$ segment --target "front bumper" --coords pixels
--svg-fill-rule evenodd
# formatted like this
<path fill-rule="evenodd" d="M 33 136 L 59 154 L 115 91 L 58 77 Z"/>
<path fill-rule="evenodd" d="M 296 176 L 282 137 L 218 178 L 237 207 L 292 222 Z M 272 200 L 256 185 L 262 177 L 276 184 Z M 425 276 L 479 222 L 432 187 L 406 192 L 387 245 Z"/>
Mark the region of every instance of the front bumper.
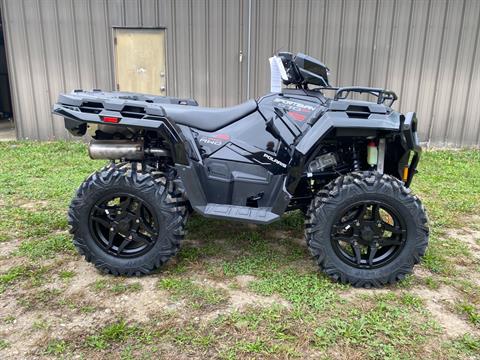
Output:
<path fill-rule="evenodd" d="M 411 183 L 421 156 L 422 149 L 419 142 L 417 130 L 417 120 L 415 112 L 410 112 L 405 115 L 404 121 L 401 124 L 401 141 L 402 145 L 405 150 L 405 153 L 402 158 L 399 165 L 399 172 L 403 178 L 404 167 L 408 167 L 408 174 L 404 180 L 405 186 L 409 187 Z"/>

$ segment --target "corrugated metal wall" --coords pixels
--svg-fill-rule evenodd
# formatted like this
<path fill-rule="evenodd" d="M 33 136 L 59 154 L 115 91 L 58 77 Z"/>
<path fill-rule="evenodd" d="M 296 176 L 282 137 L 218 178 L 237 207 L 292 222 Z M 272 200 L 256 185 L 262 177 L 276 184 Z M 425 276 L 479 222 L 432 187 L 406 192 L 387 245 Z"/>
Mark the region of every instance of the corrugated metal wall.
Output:
<path fill-rule="evenodd" d="M 15 112 L 19 138 L 59 139 L 65 136 L 62 122 L 50 115 L 50 107 L 58 93 L 76 88 L 95 88 L 114 89 L 112 27 L 165 27 L 167 35 L 167 94 L 197 98 L 201 105 L 222 106 L 237 103 L 245 99 L 248 91 L 252 97 L 267 92 L 269 80 L 268 57 L 277 50 L 301 51 L 323 60 L 332 70 L 331 83 L 335 85 L 355 85 L 382 86 L 395 90 L 401 97 L 395 108 L 405 111 L 417 110 L 422 140 L 436 146 L 480 146 L 480 38 L 480 1 L 474 0 L 179 0 L 1 0 L 5 27 Z M 250 55 L 248 44 L 249 5 L 251 1 L 251 22 Z M 251 76 L 247 80 L 247 68 Z"/>
<path fill-rule="evenodd" d="M 347 85 L 363 85 L 389 88 L 398 93 L 400 100 L 394 107 L 403 111 L 416 111 L 419 118 L 421 139 L 437 146 L 465 146 L 480 145 L 480 41 L 479 36 L 480 20 L 480 0 L 363 0 L 298 0 L 292 1 L 256 0 L 253 7 L 252 71 L 256 80 L 252 84 L 252 90 L 257 96 L 266 90 L 269 77 L 269 70 L 266 58 L 279 49 L 304 52 L 320 59 L 331 68 L 331 83 L 338 86 Z"/>
<path fill-rule="evenodd" d="M 236 0 L 199 0 L 165 1 L 145 0 L 0 0 L 5 32 L 18 138 L 42 139 L 63 138 L 67 137 L 61 118 L 50 115 L 50 110 L 59 93 L 81 88 L 86 89 L 99 88 L 113 91 L 115 82 L 113 44 L 113 27 L 153 27 L 166 28 L 167 68 L 167 94 L 185 97 L 195 97 L 202 105 L 219 106 L 232 105 L 241 102 L 245 96 L 246 62 L 239 63 L 239 55 L 243 48 L 247 30 L 244 26 L 246 2 Z"/>

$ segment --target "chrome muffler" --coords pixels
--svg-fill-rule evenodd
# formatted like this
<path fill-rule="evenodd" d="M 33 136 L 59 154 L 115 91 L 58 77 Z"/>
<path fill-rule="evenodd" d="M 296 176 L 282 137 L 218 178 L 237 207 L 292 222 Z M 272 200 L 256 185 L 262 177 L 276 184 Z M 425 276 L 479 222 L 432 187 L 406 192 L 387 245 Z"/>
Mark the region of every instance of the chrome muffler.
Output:
<path fill-rule="evenodd" d="M 91 159 L 100 159 L 115 160 L 119 159 L 132 160 L 140 160 L 144 159 L 144 147 L 143 142 L 139 141 L 119 140 L 92 140 L 89 145 L 88 148 L 89 155 Z"/>
<path fill-rule="evenodd" d="M 129 160 L 143 160 L 146 153 L 157 158 L 170 156 L 170 152 L 168 150 L 159 148 L 149 148 L 145 149 L 143 141 L 115 140 L 92 140 L 88 147 L 89 156 L 93 159 L 99 159 L 116 160 L 120 159 Z"/>

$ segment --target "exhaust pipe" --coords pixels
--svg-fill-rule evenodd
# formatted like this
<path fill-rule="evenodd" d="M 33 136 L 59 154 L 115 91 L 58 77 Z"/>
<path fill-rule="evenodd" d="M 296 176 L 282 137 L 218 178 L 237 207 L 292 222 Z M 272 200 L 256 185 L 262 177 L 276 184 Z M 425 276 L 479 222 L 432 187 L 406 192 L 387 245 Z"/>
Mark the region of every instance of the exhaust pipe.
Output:
<path fill-rule="evenodd" d="M 144 151 L 143 142 L 134 142 L 126 140 L 92 140 L 89 145 L 88 149 L 89 155 L 91 159 L 102 159 L 115 160 L 119 159 L 134 160 L 140 160 L 144 159 Z"/>
<path fill-rule="evenodd" d="M 92 159 L 100 159 L 115 160 L 119 159 L 132 160 L 143 160 L 146 153 L 155 157 L 167 157 L 171 154 L 168 150 L 159 148 L 149 148 L 145 149 L 142 141 L 116 140 L 92 140 L 89 145 L 88 149 L 89 155 Z"/>

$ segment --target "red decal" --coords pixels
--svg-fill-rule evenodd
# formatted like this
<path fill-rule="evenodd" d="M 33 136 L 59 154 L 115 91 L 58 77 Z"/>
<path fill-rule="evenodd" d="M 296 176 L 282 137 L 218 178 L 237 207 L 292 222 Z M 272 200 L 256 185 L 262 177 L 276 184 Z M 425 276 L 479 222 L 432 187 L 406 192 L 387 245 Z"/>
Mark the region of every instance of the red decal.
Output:
<path fill-rule="evenodd" d="M 286 113 L 294 119 L 298 121 L 304 121 L 305 119 L 305 115 L 295 112 L 290 111 L 290 112 Z"/>
<path fill-rule="evenodd" d="M 214 137 L 214 138 L 219 139 L 226 140 L 226 141 L 230 140 L 230 136 L 227 134 L 216 134 Z"/>

